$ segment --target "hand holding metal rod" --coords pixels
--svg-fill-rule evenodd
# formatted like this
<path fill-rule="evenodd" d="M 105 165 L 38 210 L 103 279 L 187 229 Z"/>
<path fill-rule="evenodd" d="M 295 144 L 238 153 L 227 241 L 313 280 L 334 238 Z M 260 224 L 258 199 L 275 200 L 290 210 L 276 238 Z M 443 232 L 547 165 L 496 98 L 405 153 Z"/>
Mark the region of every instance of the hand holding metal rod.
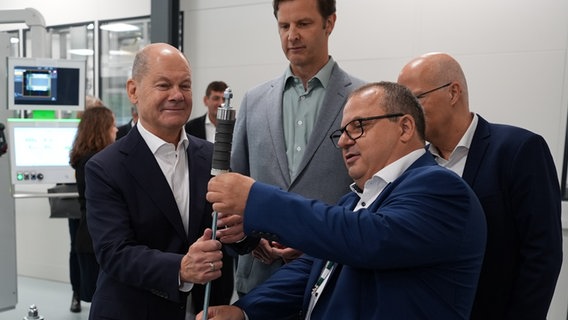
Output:
<path fill-rule="evenodd" d="M 234 129 L 236 114 L 235 110 L 231 108 L 230 102 L 233 96 L 232 90 L 228 87 L 224 92 L 225 103 L 218 109 L 217 116 L 217 122 L 212 163 L 211 175 L 216 176 L 230 171 L 230 159 L 233 133 Z M 208 309 L 211 291 L 211 281 L 209 281 L 206 286 L 203 310 L 203 320 L 207 320 Z M 213 219 L 211 228 L 213 232 L 212 239 L 216 239 L 218 213 L 214 210 L 212 219 Z"/>

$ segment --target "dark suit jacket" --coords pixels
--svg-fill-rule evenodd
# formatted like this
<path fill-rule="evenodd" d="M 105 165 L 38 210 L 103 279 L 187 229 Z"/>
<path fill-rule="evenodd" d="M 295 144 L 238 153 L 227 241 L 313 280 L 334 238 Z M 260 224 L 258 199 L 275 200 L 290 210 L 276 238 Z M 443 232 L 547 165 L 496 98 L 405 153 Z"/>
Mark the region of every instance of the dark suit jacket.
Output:
<path fill-rule="evenodd" d="M 132 128 L 132 119 L 125 124 L 118 127 L 117 128 L 118 130 L 116 134 L 116 139 L 118 139 L 124 137 Z"/>
<path fill-rule="evenodd" d="M 491 124 L 479 116 L 478 125 L 473 138 L 463 174 L 463 178 L 467 181 L 479 197 L 485 212 L 488 225 L 488 242 L 472 318 L 482 320 L 525 319 L 529 320 L 545 319 L 554 291 L 562 260 L 561 197 L 556 169 L 547 144 L 542 137 L 524 129 L 505 125 Z"/>
<path fill-rule="evenodd" d="M 206 114 L 200 117 L 195 118 L 191 120 L 185 125 L 185 129 L 187 133 L 202 139 L 206 139 L 205 120 L 207 113 Z"/>
<path fill-rule="evenodd" d="M 91 234 L 96 255 L 101 267 L 95 295 L 91 307 L 90 319 L 184 319 L 187 294 L 179 291 L 179 270 L 182 256 L 187 253 L 188 247 L 201 236 L 204 229 L 212 225 L 211 206 L 205 199 L 211 168 L 213 145 L 206 141 L 190 136 L 188 150 L 190 197 L 189 231 L 186 235 L 173 194 L 155 158 L 135 126 L 129 134 L 93 156 L 86 166 L 86 193 L 89 230 Z M 213 282 L 211 293 L 211 305 L 228 303 L 233 291 L 232 257 L 224 255 L 223 277 Z M 205 286 L 195 284 L 192 290 L 196 310 L 202 310 Z"/>
<path fill-rule="evenodd" d="M 244 309 L 250 319 L 281 319 L 307 309 L 313 286 L 320 274 L 326 259 L 340 263 L 331 276 L 314 309 L 311 319 L 445 319 L 467 319 L 470 313 L 485 248 L 486 226 L 483 211 L 475 194 L 461 178 L 452 172 L 437 165 L 428 152 L 414 162 L 401 176 L 388 185 L 367 209 L 352 211 L 360 198 L 353 192 L 340 199 L 339 206 L 328 206 L 321 202 L 309 200 L 258 182 L 254 184 L 249 195 L 244 216 L 244 227 L 247 234 L 259 233 L 292 247 L 301 249 L 307 254 L 282 267 L 268 280 L 237 301 L 236 305 Z"/>

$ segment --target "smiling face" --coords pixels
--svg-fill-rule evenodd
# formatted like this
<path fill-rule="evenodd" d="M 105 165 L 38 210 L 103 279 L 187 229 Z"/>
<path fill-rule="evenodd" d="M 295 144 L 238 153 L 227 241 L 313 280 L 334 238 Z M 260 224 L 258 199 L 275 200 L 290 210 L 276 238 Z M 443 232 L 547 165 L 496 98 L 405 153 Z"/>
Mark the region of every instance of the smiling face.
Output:
<path fill-rule="evenodd" d="M 182 129 L 191 114 L 192 106 L 191 71 L 188 61 L 176 48 L 166 44 L 152 44 L 145 48 L 141 54 L 145 54 L 143 65 L 141 66 L 142 72 L 133 72 L 133 78 L 128 80 L 127 89 L 130 101 L 137 106 L 140 122 L 147 130 L 164 140 L 171 143 L 177 143 Z"/>
<path fill-rule="evenodd" d="M 281 45 L 284 53 L 291 64 L 292 70 L 296 75 L 296 68 L 306 68 L 318 70 L 325 65 L 328 59 L 328 38 L 332 31 L 335 23 L 336 15 L 334 14 L 324 20 L 319 11 L 316 0 L 292 0 L 280 2 L 277 14 L 278 28 L 281 40 Z"/>

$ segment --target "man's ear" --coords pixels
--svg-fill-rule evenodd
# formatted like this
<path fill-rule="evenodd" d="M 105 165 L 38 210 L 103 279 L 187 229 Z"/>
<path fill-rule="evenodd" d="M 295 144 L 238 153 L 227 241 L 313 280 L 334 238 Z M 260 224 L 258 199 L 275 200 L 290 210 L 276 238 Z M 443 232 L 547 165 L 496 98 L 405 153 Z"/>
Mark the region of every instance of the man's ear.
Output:
<path fill-rule="evenodd" d="M 401 140 L 404 142 L 411 140 L 414 135 L 416 128 L 414 120 L 410 115 L 407 114 L 402 116 L 400 120 L 401 136 Z"/>
<path fill-rule="evenodd" d="M 333 31 L 336 19 L 336 14 L 334 13 L 328 17 L 325 23 L 326 35 L 329 36 L 332 32 Z"/>
<path fill-rule="evenodd" d="M 137 92 L 137 88 L 136 83 L 133 79 L 129 79 L 126 84 L 128 97 L 130 101 L 133 105 L 136 105 L 138 101 Z"/>
<path fill-rule="evenodd" d="M 449 89 L 450 97 L 450 101 L 451 105 L 455 105 L 458 101 L 459 100 L 462 93 L 462 89 L 460 84 L 457 82 L 453 82 L 450 87 Z"/>

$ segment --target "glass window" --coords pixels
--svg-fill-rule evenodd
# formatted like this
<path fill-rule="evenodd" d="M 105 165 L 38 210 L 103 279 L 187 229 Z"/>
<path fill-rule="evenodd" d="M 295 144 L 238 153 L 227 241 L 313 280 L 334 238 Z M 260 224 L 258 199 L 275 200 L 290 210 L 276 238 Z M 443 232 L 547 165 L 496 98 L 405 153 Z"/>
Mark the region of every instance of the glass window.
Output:
<path fill-rule="evenodd" d="M 12 31 L 3 32 L 9 35 L 10 41 L 10 51 L 9 56 L 12 57 L 20 57 L 21 55 L 20 51 L 21 53 L 20 47 L 23 42 L 20 38 L 20 32 L 18 30 Z"/>
<path fill-rule="evenodd" d="M 100 43 L 100 97 L 105 103 L 115 113 L 117 126 L 126 123 L 131 119 L 131 104 L 126 93 L 126 83 L 131 74 L 131 69 L 135 54 L 143 47 L 150 43 L 150 16 L 138 18 L 108 21 L 101 21 L 99 25 Z"/>
<path fill-rule="evenodd" d="M 86 61 L 86 78 L 85 87 L 87 95 L 97 95 L 95 85 L 95 66 L 94 55 L 95 49 L 94 28 L 94 22 L 88 22 L 69 25 L 54 26 L 46 28 L 48 40 L 48 51 L 53 59 L 78 59 Z M 24 54 L 31 51 L 32 44 L 31 41 L 31 33 L 28 28 L 24 33 L 25 44 L 24 49 Z M 60 116 L 65 118 L 70 117 L 76 117 L 76 114 L 72 112 L 66 112 Z"/>
<path fill-rule="evenodd" d="M 94 55 L 94 23 L 79 24 L 81 25 L 63 26 L 51 27 L 47 28 L 48 35 L 51 40 L 51 57 L 55 59 L 79 59 L 86 60 L 86 95 L 96 95 L 94 80 L 95 76 Z"/>

